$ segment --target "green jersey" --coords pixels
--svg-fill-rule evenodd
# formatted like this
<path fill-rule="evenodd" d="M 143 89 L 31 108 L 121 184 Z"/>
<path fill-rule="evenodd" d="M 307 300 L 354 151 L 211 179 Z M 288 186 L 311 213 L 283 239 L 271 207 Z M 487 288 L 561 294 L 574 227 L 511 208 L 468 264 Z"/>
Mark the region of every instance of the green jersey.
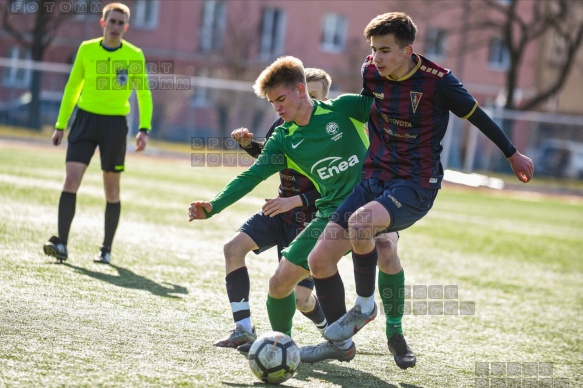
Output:
<path fill-rule="evenodd" d="M 309 123 L 303 127 L 293 122 L 287 122 L 276 128 L 254 165 L 231 181 L 211 202 L 213 209 L 209 216 L 218 213 L 244 196 L 263 180 L 285 168 L 294 169 L 309 178 L 322 196 L 315 202 L 321 217 L 328 217 L 352 191 L 354 185 L 360 181 L 362 165 L 369 143 L 366 126 L 373 98 L 360 95 L 346 94 L 329 101 L 314 101 L 314 106 Z"/>
<path fill-rule="evenodd" d="M 76 104 L 80 108 L 91 113 L 108 116 L 126 116 L 130 111 L 129 98 L 133 90 L 136 90 L 140 116 L 139 128 L 151 130 L 152 106 L 152 98 L 148 83 L 145 60 L 142 50 L 123 39 L 121 47 L 113 51 L 106 50 L 101 44 L 102 37 L 82 42 L 77 53 L 65 90 L 55 128 L 60 129 L 65 129 Z"/>

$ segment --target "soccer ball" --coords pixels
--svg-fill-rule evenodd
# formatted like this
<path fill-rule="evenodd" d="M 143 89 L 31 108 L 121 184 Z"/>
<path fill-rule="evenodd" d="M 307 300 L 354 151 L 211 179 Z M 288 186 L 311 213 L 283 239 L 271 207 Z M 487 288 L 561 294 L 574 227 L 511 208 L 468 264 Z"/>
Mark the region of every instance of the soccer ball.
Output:
<path fill-rule="evenodd" d="M 300 364 L 300 350 L 292 339 L 284 333 L 274 331 L 265 333 L 256 339 L 250 349 L 248 358 L 250 367 L 252 371 L 258 378 L 264 382 L 274 384 L 278 384 L 287 380 L 293 376 Z"/>

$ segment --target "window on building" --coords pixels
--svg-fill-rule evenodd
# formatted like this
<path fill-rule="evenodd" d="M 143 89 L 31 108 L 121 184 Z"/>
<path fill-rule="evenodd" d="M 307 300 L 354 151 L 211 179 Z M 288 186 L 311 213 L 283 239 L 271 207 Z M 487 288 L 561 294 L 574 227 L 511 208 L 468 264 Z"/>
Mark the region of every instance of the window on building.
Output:
<path fill-rule="evenodd" d="M 206 0 L 203 2 L 202 17 L 202 22 L 200 28 L 200 51 L 205 52 L 218 50 L 222 49 L 223 45 L 226 11 L 226 5 L 224 1 L 214 0 Z"/>
<path fill-rule="evenodd" d="M 508 69 L 509 63 L 509 54 L 507 46 L 503 39 L 498 37 L 494 37 L 490 42 L 489 51 L 489 57 L 488 62 L 489 66 L 493 69 L 500 70 L 504 70 Z"/>
<path fill-rule="evenodd" d="M 198 79 L 193 88 L 193 94 L 191 95 L 190 104 L 195 107 L 207 107 L 212 105 L 214 101 L 216 96 L 215 89 L 209 88 L 204 85 L 204 82 L 210 82 L 209 74 L 209 69 L 205 68 L 201 68 L 196 72 L 196 76 Z"/>
<path fill-rule="evenodd" d="M 8 56 L 11 60 L 11 65 L 7 67 L 3 67 L 3 85 L 9 87 L 26 88 L 29 86 L 31 78 L 31 69 L 26 69 L 17 63 L 18 60 L 30 60 L 31 56 L 30 51 L 19 47 L 14 47 L 8 51 Z"/>
<path fill-rule="evenodd" d="M 262 14 L 262 19 L 260 45 L 260 59 L 267 61 L 279 56 L 283 53 L 283 46 L 286 20 L 284 11 L 277 8 L 264 8 Z"/>
<path fill-rule="evenodd" d="M 323 19 L 321 49 L 326 52 L 341 52 L 344 50 L 346 38 L 347 21 L 344 16 L 337 14 L 326 14 Z"/>
<path fill-rule="evenodd" d="M 158 25 L 159 0 L 136 0 L 131 13 L 131 25 L 138 28 L 145 29 L 155 29 Z"/>
<path fill-rule="evenodd" d="M 424 55 L 433 60 L 437 59 L 441 59 L 445 58 L 447 41 L 447 34 L 445 30 L 437 28 L 429 28 L 427 32 L 426 41 L 426 45 Z"/>

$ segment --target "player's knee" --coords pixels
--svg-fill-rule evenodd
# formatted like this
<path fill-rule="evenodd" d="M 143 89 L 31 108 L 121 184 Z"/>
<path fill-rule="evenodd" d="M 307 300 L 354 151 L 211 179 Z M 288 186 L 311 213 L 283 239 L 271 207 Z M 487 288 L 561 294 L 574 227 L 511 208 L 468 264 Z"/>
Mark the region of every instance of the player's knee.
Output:
<path fill-rule="evenodd" d="M 325 254 L 313 251 L 308 258 L 308 263 L 311 273 L 317 278 L 322 276 L 321 274 L 326 271 L 327 266 L 327 262 Z"/>
<path fill-rule="evenodd" d="M 353 216 L 349 219 L 348 226 L 348 235 L 352 241 L 367 240 L 374 238 L 372 226 L 368 223 L 364 222 Z"/>
<path fill-rule="evenodd" d="M 227 263 L 233 262 L 231 263 L 240 262 L 243 258 L 244 263 L 244 257 L 247 252 L 242 252 L 242 248 L 239 243 L 235 240 L 231 240 L 225 244 L 223 248 L 224 256 Z"/>
<path fill-rule="evenodd" d="M 80 185 L 81 181 L 81 176 L 79 176 L 72 174 L 71 175 L 67 174 L 63 186 L 63 191 L 67 192 L 76 193 Z"/>
<path fill-rule="evenodd" d="M 274 298 L 280 299 L 285 297 L 289 295 L 293 289 L 290 290 L 289 286 L 280 277 L 277 273 L 270 277 L 269 282 L 269 295 Z"/>

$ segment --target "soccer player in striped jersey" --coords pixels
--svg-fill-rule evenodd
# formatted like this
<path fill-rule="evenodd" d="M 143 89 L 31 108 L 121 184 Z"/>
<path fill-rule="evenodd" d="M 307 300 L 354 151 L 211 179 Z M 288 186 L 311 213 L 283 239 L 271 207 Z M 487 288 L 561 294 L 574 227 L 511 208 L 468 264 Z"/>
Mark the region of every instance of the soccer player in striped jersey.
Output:
<path fill-rule="evenodd" d="M 72 221 L 75 213 L 77 192 L 85 172 L 97 146 L 99 145 L 106 201 L 103 243 L 94 261 L 109 264 L 111 260 L 111 248 L 120 217 L 120 179 L 124 166 L 128 128 L 126 117 L 130 110 L 129 98 L 133 90 L 136 90 L 140 116 L 140 128 L 136 138 L 137 151 L 145 150 L 147 135 L 151 128 L 152 108 L 152 96 L 148 87 L 145 60 L 142 50 L 122 39 L 129 26 L 130 10 L 126 5 L 119 3 L 110 3 L 103 8 L 103 16 L 100 22 L 103 29 L 103 37 L 85 41 L 80 45 L 66 86 L 52 140 L 55 147 L 60 144 L 74 108 L 78 109 L 68 137 L 66 161 L 66 176 L 58 207 L 58 236 L 52 236 L 43 248 L 45 253 L 62 261 L 68 258 L 67 244 Z"/>
<path fill-rule="evenodd" d="M 189 220 L 205 219 L 223 210 L 244 196 L 263 180 L 286 167 L 294 169 L 309 178 L 321 194 L 321 198 L 316 201 L 318 212 L 314 218 L 282 253 L 282 258 L 275 272 L 270 278 L 267 305 L 268 315 L 273 330 L 291 334 L 292 320 L 296 307 L 294 288 L 303 279 L 310 274 L 307 261 L 308 255 L 336 208 L 350 193 L 355 184 L 361 180 L 362 160 L 368 147 L 368 139 L 365 126 L 374 97 L 346 94 L 329 101 L 312 101 L 308 94 L 303 65 L 299 59 L 287 56 L 278 59 L 264 70 L 255 82 L 254 88 L 257 95 L 268 100 L 285 123 L 276 128 L 255 164 L 230 182 L 212 201 L 193 201 L 189 208 Z M 327 353 L 327 357 L 349 362 L 355 355 L 355 346 L 351 339 L 333 342 L 333 354 Z"/>
<path fill-rule="evenodd" d="M 258 254 L 272 247 L 277 246 L 278 257 L 281 261 L 281 252 L 314 217 L 316 212 L 315 201 L 321 197 L 311 180 L 293 169 L 286 168 L 279 172 L 280 178 L 279 195 L 275 198 L 267 200 L 261 211 L 250 217 L 224 247 L 226 271 L 226 287 L 235 325 L 230 334 L 215 343 L 215 346 L 237 348 L 243 351 L 257 338 L 251 320 L 251 314 L 249 304 L 250 282 L 245 260 L 246 254 L 252 251 Z M 328 323 L 318 302 L 312 292 L 314 285 L 310 276 L 299 282 L 295 289 L 296 307 L 302 314 L 312 321 L 322 334 Z M 309 95 L 312 100 L 326 100 L 331 86 L 331 78 L 324 70 L 316 68 L 306 68 L 305 73 Z M 263 142 L 253 140 L 254 135 L 245 127 L 233 131 L 232 136 L 250 156 L 257 158 L 276 128 L 284 123 L 280 117 L 268 131 Z"/>
<path fill-rule="evenodd" d="M 351 337 L 375 316 L 377 309 L 374 299 L 377 259 L 379 268 L 378 287 L 386 315 L 386 332 L 389 348 L 397 365 L 403 369 L 414 366 L 417 359 L 403 338 L 401 323 L 404 301 L 404 272 L 398 259 L 382 262 L 372 238 L 381 231 L 399 231 L 407 228 L 426 215 L 432 206 L 443 179 L 443 169 L 440 161 L 441 143 L 446 131 L 450 111 L 462 118 L 467 119 L 500 148 L 519 180 L 526 183 L 533 177 L 534 169 L 531 159 L 519 153 L 498 125 L 480 108 L 475 100 L 450 71 L 432 62 L 412 50 L 417 28 L 408 15 L 396 11 L 377 16 L 369 22 L 364 31 L 373 51 L 362 66 L 363 88 L 362 94 L 375 97 L 368 123 L 370 146 L 363 167 L 363 179 L 338 209 L 309 258 L 317 295 L 330 325 L 324 334 L 327 339 L 337 341 Z M 344 288 L 336 265 L 343 254 L 337 241 L 326 236 L 342 235 L 346 229 L 350 232 L 357 297 L 355 307 L 346 313 Z M 326 343 L 301 349 L 304 354 L 315 354 Z M 321 353 L 311 359 L 325 360 L 325 354 Z"/>

